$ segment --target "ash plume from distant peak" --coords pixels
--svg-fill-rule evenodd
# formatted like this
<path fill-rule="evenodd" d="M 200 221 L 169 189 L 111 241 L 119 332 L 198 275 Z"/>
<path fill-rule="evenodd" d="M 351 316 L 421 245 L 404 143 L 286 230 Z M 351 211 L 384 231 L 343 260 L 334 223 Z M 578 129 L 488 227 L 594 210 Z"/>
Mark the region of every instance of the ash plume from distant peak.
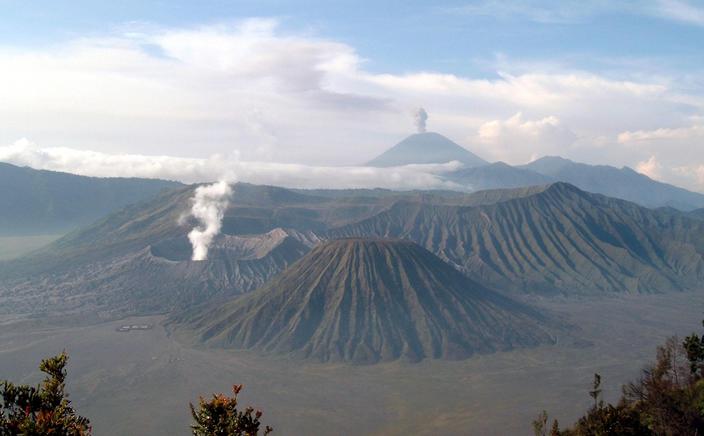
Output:
<path fill-rule="evenodd" d="M 209 247 L 213 239 L 221 230 L 223 216 L 229 202 L 229 198 L 232 193 L 232 189 L 228 181 L 222 180 L 212 184 L 198 187 L 192 199 L 193 203 L 191 210 L 191 215 L 199 221 L 199 224 L 189 232 L 188 237 L 193 249 L 192 260 L 197 261 L 207 260 Z"/>
<path fill-rule="evenodd" d="M 428 117 L 428 113 L 424 108 L 420 107 L 414 112 L 414 119 L 418 134 L 419 133 L 426 133 L 426 124 Z"/>

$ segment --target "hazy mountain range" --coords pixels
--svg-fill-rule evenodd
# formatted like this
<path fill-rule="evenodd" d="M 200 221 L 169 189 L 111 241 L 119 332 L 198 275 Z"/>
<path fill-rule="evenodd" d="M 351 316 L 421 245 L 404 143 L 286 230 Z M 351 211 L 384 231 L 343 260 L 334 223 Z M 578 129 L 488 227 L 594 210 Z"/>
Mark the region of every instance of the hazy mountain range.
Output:
<path fill-rule="evenodd" d="M 64 233 L 80 226 L 89 224 L 102 217 L 123 207 L 152 197 L 161 191 L 183 185 L 172 181 L 131 178 L 102 178 L 78 176 L 71 174 L 20 167 L 0 162 L 0 236 L 13 235 L 52 234 Z"/>
<path fill-rule="evenodd" d="M 683 210 L 690 210 L 704 207 L 704 195 L 686 190 L 672 185 L 656 181 L 627 167 L 619 168 L 603 165 L 589 165 L 575 162 L 559 157 L 544 157 L 531 163 L 517 168 L 527 169 L 552 178 L 557 181 L 567 182 L 587 191 L 602 194 L 635 202 L 648 207 L 655 207 L 668 206 Z"/>
<path fill-rule="evenodd" d="M 215 239 L 208 261 L 190 261 L 190 245 L 185 237 L 195 223 L 180 218 L 189 209 L 194 187 L 186 187 L 163 194 L 154 200 L 125 208 L 91 226 L 67 236 L 28 257 L 0 264 L 0 305 L 5 311 L 24 312 L 59 310 L 70 312 L 101 312 L 108 317 L 134 314 L 166 312 L 215 299 L 224 299 L 254 290 L 304 255 L 321 240 L 349 237 L 401 238 L 414 241 L 482 285 L 508 294 L 579 295 L 610 293 L 650 293 L 695 289 L 704 277 L 704 222 L 677 211 L 648 209 L 629 202 L 588 193 L 565 183 L 535 187 L 460 194 L 416 192 L 399 193 L 366 191 L 360 197 L 343 190 L 340 196 L 310 194 L 279 188 L 237 184 L 224 216 L 222 231 Z"/>
<path fill-rule="evenodd" d="M 646 207 L 671 207 L 684 211 L 704 208 L 704 195 L 653 180 L 626 167 L 620 168 L 582 164 L 558 157 L 544 157 L 524 166 L 511 166 L 502 162 L 489 163 L 440 134 L 429 132 L 411 135 L 367 164 L 381 167 L 414 164 L 428 164 L 458 161 L 464 166 L 460 169 L 439 175 L 464 190 L 476 191 L 490 189 L 515 188 L 566 182 L 588 192 L 598 193 L 635 202 Z M 40 170 L 0 163 L 0 236 L 20 235 L 60 234 L 89 224 L 123 207 L 152 197 L 163 190 L 184 186 L 177 182 L 132 178 L 105 178 L 87 177 L 64 173 Z"/>
<path fill-rule="evenodd" d="M 554 182 L 566 182 L 586 191 L 602 194 L 635 202 L 648 207 L 668 206 L 683 210 L 690 210 L 704 207 L 704 195 L 654 180 L 627 167 L 617 168 L 605 165 L 586 165 L 555 156 L 544 157 L 526 165 L 512 166 L 502 162 L 490 163 L 438 133 L 427 132 L 411 135 L 367 164 L 385 167 L 398 165 L 440 163 L 455 161 L 463 163 L 465 168 L 444 175 L 447 179 L 474 190 L 508 188 L 546 184 Z"/>
<path fill-rule="evenodd" d="M 702 195 L 651 180 L 626 168 L 591 166 L 549 156 L 522 167 L 485 162 L 438 134 L 418 134 L 399 144 L 374 164 L 427 163 L 450 158 L 466 162 L 463 168 L 443 175 L 456 183 L 483 191 L 312 190 L 290 189 L 241 183 L 234 185 L 222 218 L 221 228 L 210 244 L 207 261 L 193 261 L 189 233 L 198 223 L 189 217 L 197 185 L 186 186 L 164 181 L 87 178 L 7 166 L 4 173 L 18 189 L 28 190 L 28 198 L 5 196 L 13 212 L 1 211 L 8 217 L 23 217 L 35 230 L 67 223 L 75 226 L 91 214 L 110 213 L 25 257 L 0 263 L 0 315 L 77 315 L 114 320 L 128 315 L 171 314 L 170 328 L 185 340 L 203 342 L 209 345 L 287 354 L 326 361 L 374 362 L 399 358 L 462 358 L 477 353 L 550 343 L 564 326 L 542 311 L 525 306 L 526 299 L 697 291 L 704 279 L 704 227 Z M 30 205 L 62 204 L 82 210 L 77 215 L 51 214 Z M 428 138 L 445 151 L 416 159 Z M 122 192 L 108 195 L 109 201 L 90 200 L 104 190 Z M 35 195 L 46 188 L 49 198 Z"/>
<path fill-rule="evenodd" d="M 704 195 L 668 184 L 656 181 L 627 167 L 619 168 L 602 165 L 588 165 L 553 156 L 541 158 L 526 165 L 518 166 L 511 166 L 502 162 L 490 163 L 436 132 L 413 134 L 368 163 L 369 165 L 386 167 L 391 166 L 413 164 L 443 163 L 456 160 L 464 164 L 464 168 L 444 175 L 447 179 L 474 190 L 522 187 L 557 182 L 566 182 L 574 185 L 585 191 L 598 193 L 635 202 L 648 207 L 661 207 L 668 206 L 683 210 L 690 210 L 704 207 Z"/>

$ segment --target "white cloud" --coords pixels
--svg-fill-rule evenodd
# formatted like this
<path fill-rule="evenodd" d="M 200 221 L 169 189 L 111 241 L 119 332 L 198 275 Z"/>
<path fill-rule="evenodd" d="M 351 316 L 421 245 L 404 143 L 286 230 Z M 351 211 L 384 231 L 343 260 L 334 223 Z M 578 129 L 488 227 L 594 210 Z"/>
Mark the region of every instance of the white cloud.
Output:
<path fill-rule="evenodd" d="M 652 141 L 676 141 L 700 139 L 704 139 L 704 125 L 692 125 L 692 126 L 676 128 L 660 128 L 651 130 L 626 131 L 619 134 L 617 138 L 619 143 L 624 144 L 628 144 Z"/>
<path fill-rule="evenodd" d="M 675 20 L 701 26 L 704 26 L 704 8 L 694 5 L 689 2 L 678 0 L 658 0 L 657 3 L 656 15 L 658 15 Z"/>
<path fill-rule="evenodd" d="M 359 59 L 351 47 L 324 39 L 278 35 L 275 21 L 249 20 L 235 25 L 219 25 L 193 29 L 164 29 L 145 34 L 96 39 L 82 39 L 45 51 L 24 51 L 0 50 L 0 115 L 4 122 L 0 140 L 7 143 L 17 137 L 30 136 L 41 142 L 59 146 L 80 146 L 105 151 L 140 152 L 147 146 L 153 154 L 206 155 L 237 147 L 248 158 L 259 158 L 257 152 L 263 149 L 289 160 L 319 156 L 320 161 L 329 160 L 340 154 L 322 143 L 334 138 L 342 147 L 357 144 L 356 136 L 372 140 L 364 125 L 371 116 L 378 120 L 378 131 L 388 130 L 379 126 L 391 117 L 408 118 L 404 115 L 390 111 L 386 97 L 356 93 L 354 89 L 334 89 L 329 82 L 333 75 L 341 77 L 354 72 Z"/>
<path fill-rule="evenodd" d="M 681 177 L 685 180 L 689 181 L 692 188 L 700 191 L 704 191 L 704 164 L 694 164 L 692 165 L 688 165 L 676 167 L 675 166 L 672 170 L 675 175 Z"/>
<path fill-rule="evenodd" d="M 662 166 L 657 160 L 655 156 L 649 156 L 651 157 L 647 160 L 640 162 L 636 165 L 636 171 L 637 171 L 653 179 L 659 180 L 662 176 Z"/>
<path fill-rule="evenodd" d="M 559 119 L 555 116 L 549 116 L 535 120 L 526 120 L 520 112 L 505 120 L 492 120 L 481 125 L 478 130 L 478 140 L 490 146 L 489 152 L 494 159 L 516 164 L 525 163 L 538 156 L 560 154 L 564 155 L 568 148 L 577 139 L 574 133 L 562 125 Z"/>
<path fill-rule="evenodd" d="M 624 131 L 617 135 L 617 142 L 628 152 L 635 156 L 648 156 L 636 165 L 637 170 L 649 176 L 694 190 L 704 191 L 704 123 L 701 117 L 690 117 L 691 124 L 683 127 L 663 127 L 647 130 Z"/>
<path fill-rule="evenodd" d="M 93 176 L 162 178 L 192 183 L 219 180 L 235 180 L 253 183 L 302 188 L 372 188 L 379 187 L 391 189 L 464 189 L 439 177 L 443 173 L 461 168 L 459 161 L 442 164 L 414 165 L 386 168 L 354 166 L 320 166 L 240 160 L 236 153 L 228 156 L 216 155 L 206 158 L 183 158 L 167 156 L 154 156 L 135 154 L 111 154 L 67 148 L 42 148 L 26 139 L 22 139 L 9 146 L 0 147 L 0 160 L 21 166 Z"/>
<path fill-rule="evenodd" d="M 251 163 L 250 168 L 265 170 L 266 161 L 297 163 L 302 168 L 335 168 L 368 161 L 413 131 L 412 110 L 422 104 L 432 111 L 430 130 L 441 132 L 482 156 L 518 163 L 543 154 L 561 154 L 573 159 L 634 166 L 654 155 L 666 169 L 690 164 L 692 140 L 684 140 L 668 156 L 633 139 L 666 126 L 686 126 L 693 114 L 704 114 L 704 90 L 688 86 L 687 92 L 678 89 L 677 77 L 619 79 L 582 71 L 532 66 L 530 72 L 517 74 L 507 61 L 496 77 L 485 79 L 431 71 L 416 71 L 400 74 L 367 71 L 364 60 L 350 45 L 312 35 L 281 31 L 276 20 L 258 19 L 192 28 L 143 28 L 101 38 L 80 39 L 49 48 L 18 51 L 0 45 L 0 144 L 10 144 L 18 138 L 30 137 L 44 148 L 22 152 L 26 163 L 38 167 L 48 158 L 53 169 L 72 171 L 83 161 L 92 175 L 107 175 L 122 171 L 109 166 L 124 165 L 123 175 L 150 175 L 185 180 L 213 180 L 210 169 L 221 161 Z M 704 156 L 695 154 L 696 163 L 704 163 Z"/>

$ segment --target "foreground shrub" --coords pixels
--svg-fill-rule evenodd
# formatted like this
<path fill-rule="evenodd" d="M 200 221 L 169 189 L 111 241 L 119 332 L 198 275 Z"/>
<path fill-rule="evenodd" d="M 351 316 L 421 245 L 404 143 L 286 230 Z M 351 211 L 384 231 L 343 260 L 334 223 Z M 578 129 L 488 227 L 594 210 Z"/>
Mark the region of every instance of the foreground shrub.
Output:
<path fill-rule="evenodd" d="M 69 356 L 64 352 L 54 357 L 42 360 L 39 369 L 48 376 L 36 387 L 25 385 L 16 385 L 8 381 L 0 381 L 0 436 L 29 435 L 57 435 L 76 436 L 91 435 L 91 428 L 87 418 L 77 415 L 73 409 L 65 391 L 66 365 Z"/>
<path fill-rule="evenodd" d="M 262 415 L 261 411 L 248 407 L 242 411 L 238 410 L 238 395 L 242 389 L 243 385 L 233 385 L 233 397 L 229 397 L 222 394 L 215 394 L 208 401 L 201 397 L 197 408 L 190 404 L 192 416 L 195 422 L 191 427 L 193 435 L 198 436 L 252 436 L 259 435 L 261 424 L 260 419 Z M 267 435 L 273 431 L 272 427 L 266 426 L 263 434 Z"/>
<path fill-rule="evenodd" d="M 693 334 L 681 342 L 673 336 L 657 349 L 656 361 L 642 370 L 639 379 L 624 386 L 622 396 L 616 405 L 606 404 L 600 399 L 601 389 L 601 378 L 596 373 L 593 390 L 589 392 L 595 403 L 571 428 L 560 429 L 557 421 L 553 421 L 549 433 L 547 413 L 543 412 L 533 423 L 534 432 L 538 436 L 555 436 L 662 435 L 672 436 L 681 435 L 704 435 L 704 336 Z"/>
<path fill-rule="evenodd" d="M 88 418 L 77 415 L 73 409 L 65 391 L 66 366 L 69 356 L 64 352 L 54 357 L 42 360 L 39 369 L 48 375 L 38 386 L 16 385 L 9 381 L 0 381 L 0 436 L 41 436 L 45 435 L 68 436 L 87 436 L 93 434 Z M 238 395 L 242 389 L 242 385 L 234 385 L 232 398 L 218 393 L 208 401 L 201 397 L 197 408 L 190 403 L 191 414 L 195 423 L 190 427 L 194 436 L 256 436 L 260 434 L 262 412 L 249 407 L 238 411 Z M 273 431 L 271 427 L 265 426 L 262 434 L 267 435 Z"/>

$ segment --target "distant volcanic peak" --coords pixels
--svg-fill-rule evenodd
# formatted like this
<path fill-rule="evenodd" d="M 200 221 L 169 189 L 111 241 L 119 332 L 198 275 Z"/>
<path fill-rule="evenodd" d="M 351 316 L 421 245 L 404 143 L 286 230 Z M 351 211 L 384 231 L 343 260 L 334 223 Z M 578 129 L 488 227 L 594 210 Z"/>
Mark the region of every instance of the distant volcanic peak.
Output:
<path fill-rule="evenodd" d="M 344 361 L 371 363 L 383 360 L 436 358 L 459 359 L 473 354 L 553 342 L 553 337 L 544 327 L 544 318 L 528 307 L 479 286 L 423 248 L 409 241 L 380 239 L 350 238 L 330 241 L 320 245 L 258 291 L 214 309 L 203 309 L 176 317 L 175 322 L 196 333 L 198 339 L 214 346 L 250 349 L 327 361 Z"/>
<path fill-rule="evenodd" d="M 468 166 L 477 166 L 486 165 L 487 162 L 439 133 L 432 132 L 414 133 L 368 163 L 369 166 L 385 167 L 415 164 L 445 163 L 452 161 L 458 161 Z"/>

